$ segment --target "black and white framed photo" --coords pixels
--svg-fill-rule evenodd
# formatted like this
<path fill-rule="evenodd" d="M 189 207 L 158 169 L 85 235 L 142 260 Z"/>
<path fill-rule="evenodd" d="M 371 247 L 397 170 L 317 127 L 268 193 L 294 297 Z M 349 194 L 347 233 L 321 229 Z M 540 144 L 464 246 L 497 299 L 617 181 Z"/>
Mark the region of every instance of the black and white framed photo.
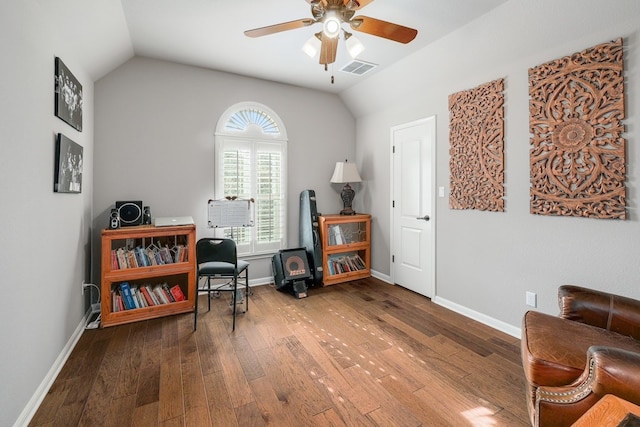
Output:
<path fill-rule="evenodd" d="M 62 134 L 58 133 L 56 138 L 55 151 L 55 165 L 54 192 L 63 193 L 81 193 L 82 185 L 83 161 L 83 147 L 73 141 Z"/>
<path fill-rule="evenodd" d="M 55 115 L 79 131 L 82 131 L 82 119 L 83 97 L 82 86 L 60 58 L 56 56 L 55 61 Z"/>

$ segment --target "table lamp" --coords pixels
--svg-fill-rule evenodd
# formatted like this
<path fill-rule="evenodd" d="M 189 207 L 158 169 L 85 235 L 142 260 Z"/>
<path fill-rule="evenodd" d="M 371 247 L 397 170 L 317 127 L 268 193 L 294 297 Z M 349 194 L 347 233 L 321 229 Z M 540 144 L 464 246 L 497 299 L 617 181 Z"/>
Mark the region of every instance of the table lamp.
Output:
<path fill-rule="evenodd" d="M 337 162 L 332 176 L 330 182 L 335 183 L 345 184 L 340 195 L 343 201 L 344 209 L 339 213 L 342 215 L 355 215 L 356 213 L 352 208 L 352 202 L 355 196 L 355 192 L 348 183 L 361 182 L 361 178 L 356 167 L 355 163 L 348 163 L 345 159 L 345 162 Z"/>

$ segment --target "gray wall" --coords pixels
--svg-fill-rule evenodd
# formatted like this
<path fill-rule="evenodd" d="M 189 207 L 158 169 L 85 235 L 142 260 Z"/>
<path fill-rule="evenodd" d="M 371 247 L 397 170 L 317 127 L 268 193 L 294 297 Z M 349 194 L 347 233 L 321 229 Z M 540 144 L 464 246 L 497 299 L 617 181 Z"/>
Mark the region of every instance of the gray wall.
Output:
<path fill-rule="evenodd" d="M 268 105 L 284 120 L 289 136 L 289 243 L 297 244 L 297 197 L 303 188 L 316 189 L 321 212 L 336 212 L 340 209 L 339 190 L 328 183 L 335 161 L 356 156 L 363 180 L 354 204 L 358 210 L 373 213 L 373 270 L 389 275 L 389 127 L 436 114 L 438 144 L 437 185 L 448 187 L 448 95 L 500 77 L 506 78 L 506 213 L 449 210 L 447 199 L 437 199 L 437 300 L 516 328 L 525 309 L 524 290 L 538 292 L 539 310 L 556 314 L 555 290 L 560 283 L 572 282 L 640 298 L 636 280 L 640 275 L 640 228 L 638 215 L 640 151 L 638 147 L 640 115 L 640 3 L 635 0 L 514 0 L 340 95 L 348 109 L 333 95 L 201 69 L 138 58 L 127 63 L 99 81 L 94 88 L 81 55 L 61 35 L 61 29 L 40 1 L 0 1 L 0 50 L 4 56 L 0 82 L 1 182 L 0 270 L 2 274 L 0 308 L 2 352 L 0 358 L 0 425 L 12 425 L 53 374 L 52 370 L 72 345 L 87 306 L 80 292 L 80 282 L 89 277 L 90 250 L 99 244 L 95 238 L 106 223 L 106 213 L 116 199 L 140 198 L 152 207 L 154 215 L 191 214 L 196 219 L 200 235 L 205 234 L 205 203 L 213 191 L 213 131 L 219 115 L 235 102 L 252 100 Z M 542 217 L 528 214 L 529 151 L 527 68 L 623 35 L 625 42 L 629 221 Z M 77 132 L 53 116 L 53 72 L 55 55 L 62 57 L 84 86 L 84 132 Z M 84 147 L 83 194 L 65 195 L 52 193 L 54 135 L 60 131 Z M 252 262 L 252 277 L 259 279 L 268 274 L 267 266 Z M 152 179 L 178 169 L 183 175 L 160 184 Z"/>
<path fill-rule="evenodd" d="M 365 210 L 372 213 L 377 222 L 373 235 L 372 267 L 384 274 L 390 274 L 390 196 L 389 127 L 433 115 L 437 117 L 437 185 L 449 190 L 449 134 L 448 95 L 500 78 L 505 78 L 505 169 L 506 213 L 449 210 L 448 198 L 437 198 L 436 225 L 437 253 L 436 300 L 516 333 L 525 309 L 525 290 L 538 293 L 538 310 L 555 314 L 558 310 L 556 299 L 558 284 L 573 283 L 616 292 L 638 298 L 640 293 L 637 283 L 640 276 L 640 226 L 637 208 L 640 200 L 640 152 L 638 148 L 640 115 L 640 1 L 555 0 L 525 1 L 513 0 L 392 67 L 384 70 L 340 95 L 357 117 L 357 161 L 365 178 Z M 541 216 L 529 214 L 529 178 L 528 69 L 536 65 L 624 36 L 625 56 L 627 167 L 627 193 L 629 219 L 625 221 Z"/>
<path fill-rule="evenodd" d="M 141 200 L 151 207 L 152 216 L 192 215 L 196 223 L 198 237 L 213 236 L 213 230 L 207 228 L 206 208 L 208 200 L 214 197 L 214 133 L 219 117 L 230 106 L 243 101 L 259 102 L 273 109 L 284 123 L 288 137 L 288 247 L 298 247 L 298 225 L 299 193 L 305 189 L 315 189 L 319 212 L 336 213 L 342 208 L 338 192 L 329 182 L 336 161 L 355 158 L 355 120 L 337 95 L 259 80 L 193 67 L 139 57 L 131 60 L 96 82 L 96 153 L 94 209 L 96 213 L 95 226 L 95 243 L 99 244 L 99 231 L 107 225 L 109 211 L 116 200 Z M 250 279 L 254 282 L 270 281 L 271 273 L 270 258 L 251 260 Z"/>
<path fill-rule="evenodd" d="M 0 182 L 0 273 L 0 325 L 0 383 L 0 426 L 12 425 L 50 372 L 59 356 L 69 349 L 85 311 L 84 298 L 81 294 L 81 282 L 89 279 L 89 240 L 92 215 L 91 211 L 93 164 L 93 84 L 84 67 L 82 60 L 60 36 L 55 22 L 31 2 L 1 1 L 0 6 L 0 51 L 3 57 L 0 72 L 0 168 L 2 175 Z M 83 86 L 84 98 L 83 131 L 79 132 L 54 116 L 54 56 L 60 56 Z M 59 194 L 53 192 L 54 160 L 54 137 L 59 131 L 84 148 L 82 194 Z"/>

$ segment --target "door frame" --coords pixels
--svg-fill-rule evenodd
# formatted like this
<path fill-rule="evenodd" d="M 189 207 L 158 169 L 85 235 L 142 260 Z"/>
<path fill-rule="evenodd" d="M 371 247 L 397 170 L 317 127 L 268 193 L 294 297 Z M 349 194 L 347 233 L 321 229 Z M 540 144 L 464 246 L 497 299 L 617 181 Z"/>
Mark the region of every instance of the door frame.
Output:
<path fill-rule="evenodd" d="M 389 256 L 390 268 L 390 279 L 392 284 L 395 284 L 395 269 L 393 257 L 396 252 L 396 243 L 394 238 L 395 232 L 395 219 L 393 201 L 395 200 L 394 193 L 394 179 L 395 175 L 394 166 L 394 132 L 421 124 L 430 124 L 427 130 L 431 135 L 433 142 L 431 146 L 431 163 L 430 167 L 432 188 L 431 191 L 431 204 L 433 211 L 430 220 L 433 223 L 431 236 L 429 244 L 432 256 L 429 262 L 429 266 L 431 273 L 431 288 L 429 291 L 429 297 L 433 300 L 436 296 L 436 241 L 437 219 L 437 197 L 436 166 L 437 162 L 436 155 L 437 148 L 436 115 L 427 117 L 390 127 L 390 140 L 389 144 L 390 162 L 390 222 L 391 226 L 390 233 L 390 252 Z"/>

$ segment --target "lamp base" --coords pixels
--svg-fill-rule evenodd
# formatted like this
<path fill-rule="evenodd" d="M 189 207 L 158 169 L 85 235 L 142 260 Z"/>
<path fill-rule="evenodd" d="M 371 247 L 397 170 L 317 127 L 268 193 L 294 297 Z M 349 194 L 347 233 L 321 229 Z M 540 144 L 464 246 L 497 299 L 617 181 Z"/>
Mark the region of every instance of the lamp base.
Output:
<path fill-rule="evenodd" d="M 340 215 L 355 215 L 356 213 L 352 208 L 352 202 L 355 196 L 355 192 L 348 183 L 346 183 L 341 193 L 341 197 L 343 201 L 343 205 L 344 209 L 340 213 Z"/>
<path fill-rule="evenodd" d="M 340 211 L 340 215 L 356 215 L 356 212 L 350 207 L 349 207 Z"/>

